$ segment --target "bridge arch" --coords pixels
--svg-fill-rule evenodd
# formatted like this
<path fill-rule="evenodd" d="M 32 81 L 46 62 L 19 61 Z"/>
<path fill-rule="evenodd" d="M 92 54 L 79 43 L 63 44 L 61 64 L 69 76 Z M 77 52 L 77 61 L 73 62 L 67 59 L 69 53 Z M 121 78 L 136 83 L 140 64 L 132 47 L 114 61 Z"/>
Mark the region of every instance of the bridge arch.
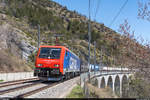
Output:
<path fill-rule="evenodd" d="M 115 78 L 114 84 L 114 88 L 116 95 L 120 96 L 120 81 L 121 81 L 119 76 L 118 74 Z"/>
<path fill-rule="evenodd" d="M 128 87 L 127 89 L 128 85 L 128 76 L 127 75 L 123 75 L 122 80 L 122 97 L 127 97 Z"/>
<path fill-rule="evenodd" d="M 103 76 L 101 80 L 100 88 L 105 88 L 106 84 L 105 82 L 105 78 Z"/>
<path fill-rule="evenodd" d="M 113 81 L 112 76 L 109 76 L 108 79 L 107 86 L 111 88 L 113 88 Z"/>

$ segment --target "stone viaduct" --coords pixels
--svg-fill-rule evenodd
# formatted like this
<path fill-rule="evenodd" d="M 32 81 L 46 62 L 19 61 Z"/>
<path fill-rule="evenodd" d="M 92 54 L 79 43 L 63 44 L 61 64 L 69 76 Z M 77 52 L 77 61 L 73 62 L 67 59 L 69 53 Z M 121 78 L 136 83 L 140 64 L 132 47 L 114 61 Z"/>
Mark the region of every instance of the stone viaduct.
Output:
<path fill-rule="evenodd" d="M 134 74 L 133 72 L 129 71 L 130 70 L 126 68 L 120 69 L 122 68 L 109 68 L 111 67 L 107 68 L 106 67 L 102 69 L 101 70 L 96 72 L 96 73 L 91 72 L 90 75 L 90 77 L 94 77 L 95 80 L 98 86 L 96 87 L 100 88 L 104 88 L 108 87 L 112 89 L 113 93 L 114 93 L 121 97 L 126 97 L 127 92 L 126 94 L 127 91 L 128 93 L 129 85 L 129 77 Z M 81 79 L 83 82 L 84 78 L 87 79 L 87 74 L 83 74 L 82 76 L 81 74 Z"/>
<path fill-rule="evenodd" d="M 124 92 L 128 92 L 127 91 L 129 87 L 128 80 L 129 80 L 129 76 L 133 75 L 130 73 L 125 72 L 127 73 L 120 73 L 122 72 L 118 73 L 114 72 L 116 73 L 109 73 L 101 74 L 101 75 L 96 77 L 96 78 L 98 84 L 98 88 L 103 88 L 108 87 L 112 88 L 112 91 L 116 94 L 122 97 L 123 95 L 124 97 L 126 93 Z"/>

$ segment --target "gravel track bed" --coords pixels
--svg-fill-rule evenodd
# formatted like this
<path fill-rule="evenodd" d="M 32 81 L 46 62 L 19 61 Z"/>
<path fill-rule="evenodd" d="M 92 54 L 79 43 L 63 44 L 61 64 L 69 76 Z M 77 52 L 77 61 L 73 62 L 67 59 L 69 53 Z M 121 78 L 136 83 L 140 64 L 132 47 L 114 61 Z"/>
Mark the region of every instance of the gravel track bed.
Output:
<path fill-rule="evenodd" d="M 81 78 L 77 77 L 73 79 L 71 79 L 69 80 L 59 84 L 55 86 L 49 88 L 37 93 L 27 97 L 28 98 L 58 98 L 63 97 L 72 86 L 78 82 L 76 81 L 80 81 L 78 80 Z"/>
<path fill-rule="evenodd" d="M 21 89 L 13 92 L 8 93 L 1 95 L 0 94 L 0 98 L 3 97 L 8 97 L 12 98 L 21 94 L 34 90 L 44 86 L 47 86 L 49 84 L 41 83 L 40 84 L 30 87 Z"/>

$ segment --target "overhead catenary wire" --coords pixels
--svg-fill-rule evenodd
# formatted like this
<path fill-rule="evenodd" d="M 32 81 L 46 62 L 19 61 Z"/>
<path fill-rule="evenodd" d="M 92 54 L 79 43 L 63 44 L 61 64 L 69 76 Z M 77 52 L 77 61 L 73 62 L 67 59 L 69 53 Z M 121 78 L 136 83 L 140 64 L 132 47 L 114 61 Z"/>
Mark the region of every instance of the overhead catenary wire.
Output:
<path fill-rule="evenodd" d="M 121 7 L 119 11 L 118 12 L 109 25 L 110 28 L 114 22 L 120 14 L 122 10 L 123 10 L 126 5 L 128 1 L 129 0 L 126 0 L 122 6 Z"/>
<path fill-rule="evenodd" d="M 71 0 L 67 0 L 68 4 L 68 8 L 67 6 L 68 10 L 71 6 Z"/>
<path fill-rule="evenodd" d="M 102 0 L 98 0 L 96 9 L 94 17 L 94 21 L 96 17 L 99 10 L 100 5 L 101 1 Z"/>

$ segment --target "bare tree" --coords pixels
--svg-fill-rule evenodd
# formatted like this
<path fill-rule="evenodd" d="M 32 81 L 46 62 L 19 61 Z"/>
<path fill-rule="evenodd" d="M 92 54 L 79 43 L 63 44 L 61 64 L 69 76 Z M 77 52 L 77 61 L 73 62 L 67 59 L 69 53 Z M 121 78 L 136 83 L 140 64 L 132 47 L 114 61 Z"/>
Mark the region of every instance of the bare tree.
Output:
<path fill-rule="evenodd" d="M 150 21 L 150 0 L 145 1 L 147 2 L 141 1 L 138 0 L 138 18 L 146 19 L 146 20 Z"/>

